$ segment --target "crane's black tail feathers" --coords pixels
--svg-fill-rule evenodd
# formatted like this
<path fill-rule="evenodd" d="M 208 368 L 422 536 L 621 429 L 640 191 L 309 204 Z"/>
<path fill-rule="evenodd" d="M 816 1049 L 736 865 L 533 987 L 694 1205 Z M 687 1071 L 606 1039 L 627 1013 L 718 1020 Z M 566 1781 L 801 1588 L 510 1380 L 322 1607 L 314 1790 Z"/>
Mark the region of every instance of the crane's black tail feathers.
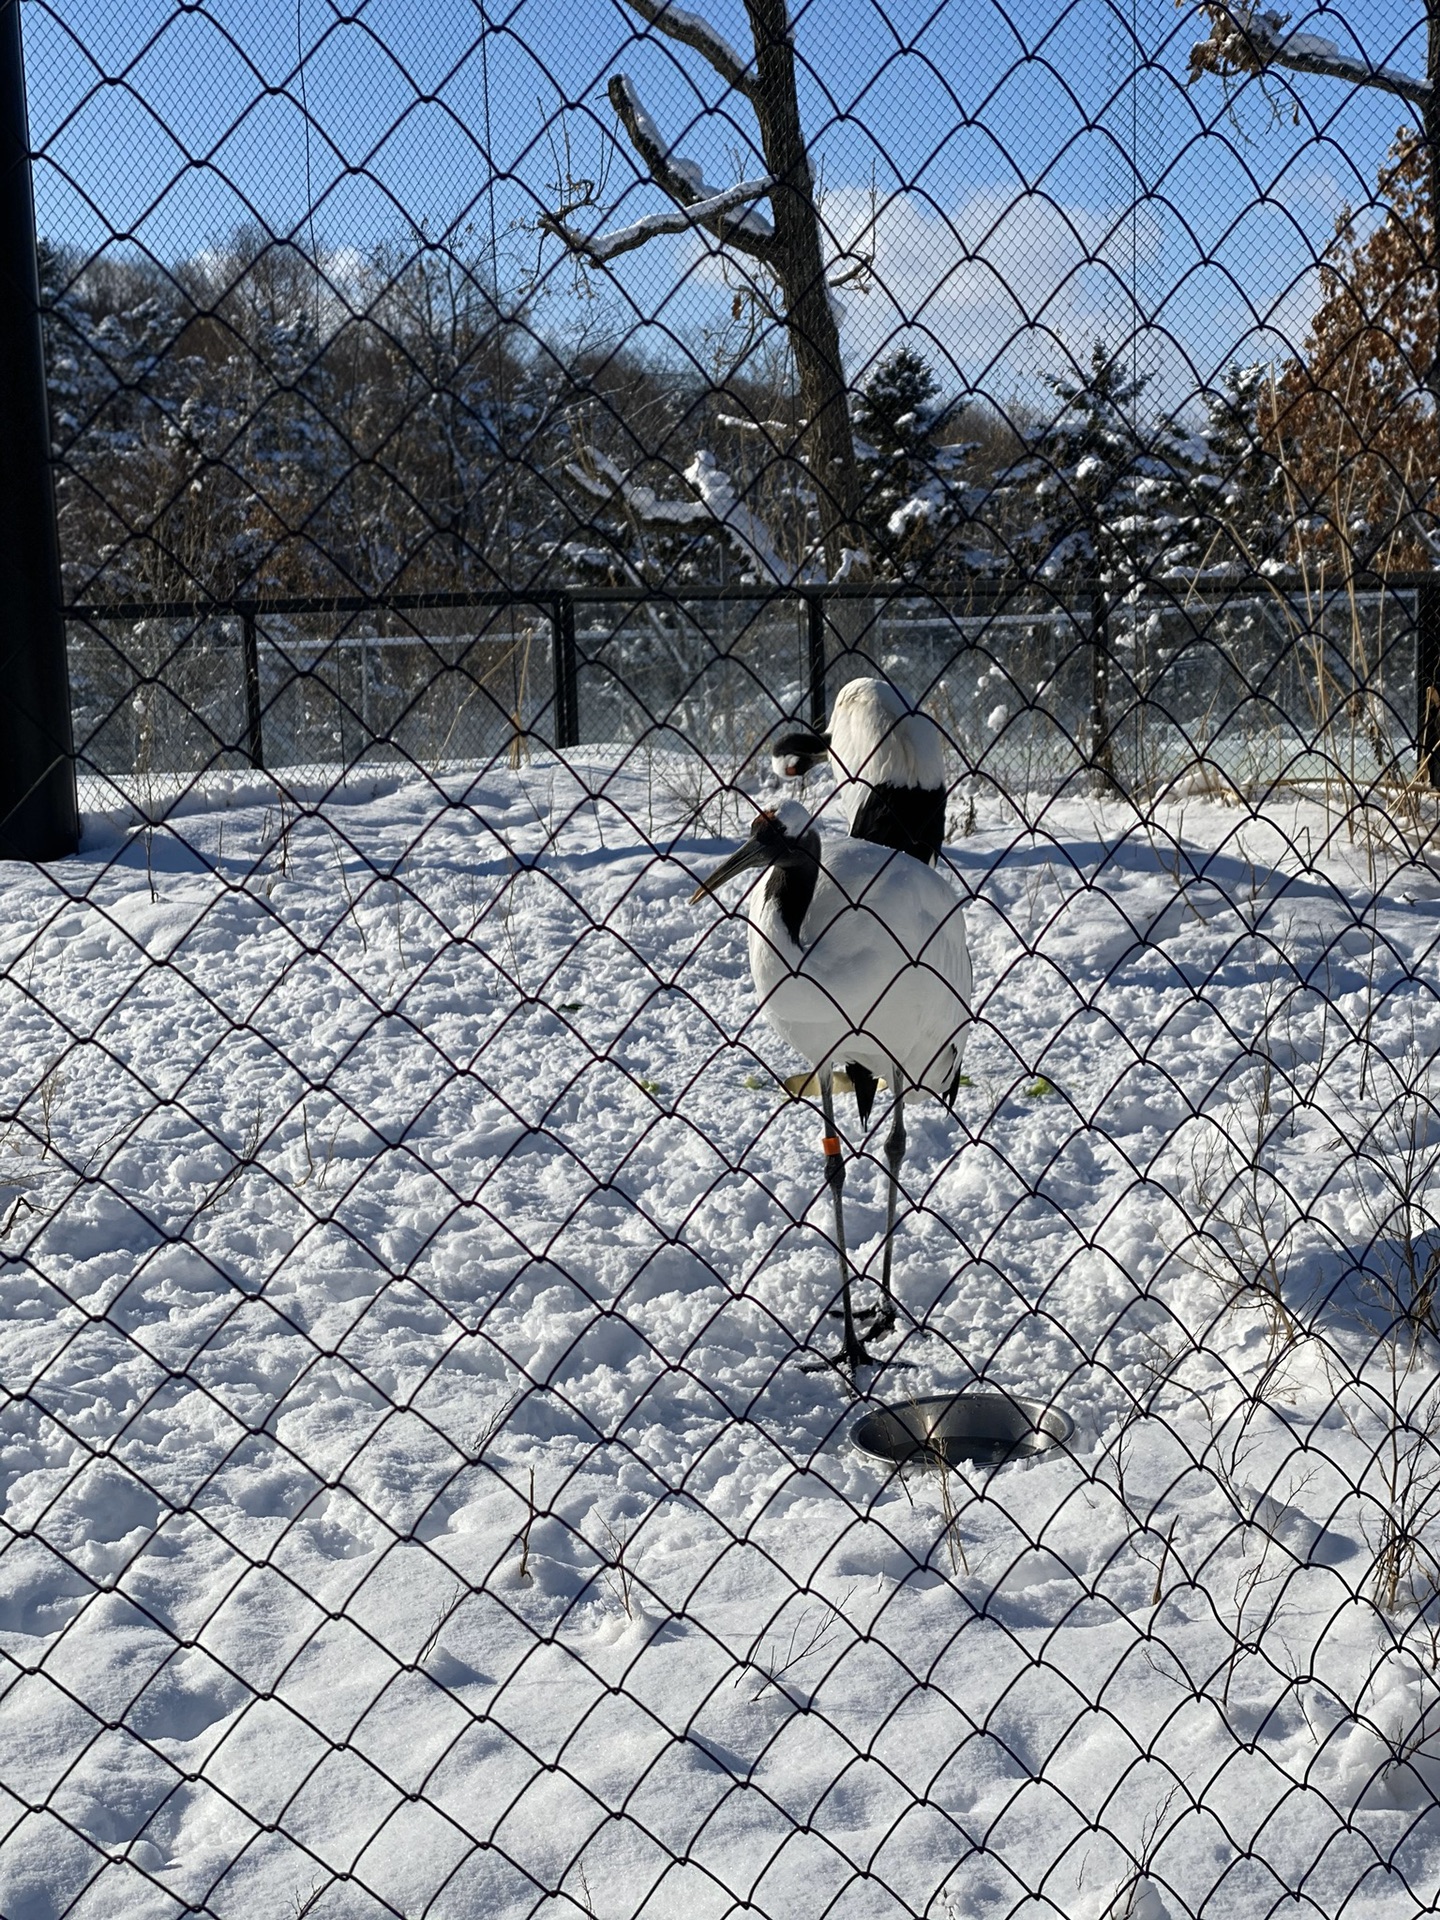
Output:
<path fill-rule="evenodd" d="M 963 1057 L 957 1052 L 953 1076 L 943 1097 L 947 1107 L 953 1113 L 955 1099 L 961 1083 L 962 1077 Z"/>
<path fill-rule="evenodd" d="M 854 1063 L 846 1063 L 845 1070 L 853 1090 L 862 1127 L 868 1124 L 879 1084 L 876 1076 L 864 1067 Z"/>

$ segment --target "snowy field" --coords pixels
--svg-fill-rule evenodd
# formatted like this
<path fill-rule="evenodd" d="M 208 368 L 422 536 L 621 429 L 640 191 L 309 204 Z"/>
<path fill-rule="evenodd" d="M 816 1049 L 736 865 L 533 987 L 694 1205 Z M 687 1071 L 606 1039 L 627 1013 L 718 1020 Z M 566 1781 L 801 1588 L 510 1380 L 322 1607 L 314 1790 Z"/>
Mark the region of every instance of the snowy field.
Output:
<path fill-rule="evenodd" d="M 731 841 L 684 830 L 649 769 L 583 755 L 430 779 L 365 771 L 336 786 L 216 777 L 148 835 L 121 811 L 89 815 L 83 853 L 49 870 L 0 869 L 4 1427 L 0 1618 L 0 1912 L 6 1920 L 341 1920 L 774 1916 L 783 1919 L 1414 1916 L 1440 1893 L 1440 1724 L 1433 1507 L 1440 1499 L 1431 1259 L 1439 878 L 1378 819 L 1358 838 L 1314 800 L 1249 807 L 1195 794 L 1140 817 L 1115 801 L 957 802 L 949 872 L 966 897 L 978 1005 L 957 1112 L 915 1105 L 896 1276 L 911 1323 L 859 1400 L 991 1381 L 1059 1405 L 1076 1423 L 1069 1450 L 999 1470 L 888 1478 L 849 1445 L 858 1402 L 841 1376 L 799 1364 L 837 1339 L 817 1113 L 775 1085 L 797 1065 L 754 1018 L 741 922 L 687 896 Z M 884 1096 L 846 1188 L 852 1244 L 873 1262 L 883 1221 Z"/>

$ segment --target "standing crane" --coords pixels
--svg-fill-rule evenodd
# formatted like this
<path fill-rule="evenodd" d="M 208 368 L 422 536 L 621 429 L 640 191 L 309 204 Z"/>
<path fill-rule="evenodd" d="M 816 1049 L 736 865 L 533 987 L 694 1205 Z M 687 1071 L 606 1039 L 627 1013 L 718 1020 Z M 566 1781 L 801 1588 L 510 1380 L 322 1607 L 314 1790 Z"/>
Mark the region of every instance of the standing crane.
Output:
<path fill-rule="evenodd" d="M 872 1361 L 857 1333 L 843 1215 L 844 1164 L 834 1116 L 834 1081 L 838 1064 L 868 1076 L 872 1090 L 882 1072 L 894 1090 L 894 1112 L 885 1150 L 890 1174 L 879 1308 L 867 1330 L 872 1337 L 894 1326 L 891 1272 L 900 1169 L 905 1151 L 904 1100 L 907 1088 L 953 1100 L 970 1013 L 971 971 L 961 903 L 940 875 L 906 853 L 854 838 L 824 845 L 805 808 L 790 800 L 757 815 L 746 843 L 695 888 L 695 902 L 749 870 L 768 875 L 749 897 L 749 959 L 760 1010 L 770 1027 L 809 1061 L 819 1085 L 824 1121 L 825 1179 L 832 1192 L 844 1336 L 839 1362 L 850 1368 Z"/>
<path fill-rule="evenodd" d="M 770 749 L 773 769 L 781 778 L 799 779 L 828 757 L 852 838 L 900 851 L 933 867 L 943 844 L 947 806 L 941 730 L 887 681 L 868 676 L 848 681 L 836 694 L 828 731 L 791 730 L 775 740 Z M 847 1061 L 834 1086 L 850 1083 L 862 1127 L 867 1126 L 878 1088 L 877 1076 L 858 1061 Z M 888 1284 L 888 1241 L 886 1277 L 869 1332 L 874 1336 L 893 1328 L 895 1312 Z M 903 1153 L 904 1131 L 900 1092 L 896 1089 L 894 1118 L 886 1149 L 887 1161 L 898 1136 Z M 813 1091 L 815 1076 L 803 1074 L 787 1077 L 786 1088 L 796 1097 Z M 891 1163 L 892 1204 L 898 1165 L 898 1158 Z"/>

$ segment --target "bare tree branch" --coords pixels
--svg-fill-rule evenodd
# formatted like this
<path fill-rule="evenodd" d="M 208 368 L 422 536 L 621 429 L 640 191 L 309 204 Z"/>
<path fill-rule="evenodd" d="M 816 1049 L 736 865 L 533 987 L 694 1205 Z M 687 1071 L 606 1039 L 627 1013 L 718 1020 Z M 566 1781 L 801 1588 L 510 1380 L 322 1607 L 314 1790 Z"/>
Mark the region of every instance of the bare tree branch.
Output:
<path fill-rule="evenodd" d="M 835 298 L 827 282 L 825 251 L 816 201 L 815 177 L 799 103 L 795 52 L 788 0 L 743 0 L 755 55 L 749 64 L 704 20 L 667 0 L 626 0 L 653 27 L 696 51 L 753 105 L 767 174 L 768 218 L 752 204 L 753 181 L 725 190 L 705 181 L 703 166 L 673 150 L 625 75 L 611 76 L 608 97 L 647 173 L 690 219 L 652 217 L 611 233 L 582 236 L 566 223 L 579 202 L 546 215 L 539 224 L 577 253 L 603 263 L 663 232 L 703 226 L 723 246 L 761 262 L 777 289 L 774 311 L 759 286 L 751 294 L 783 326 L 794 358 L 799 406 L 806 419 L 804 456 L 815 487 L 814 505 L 826 567 L 832 575 L 869 571 L 860 521 L 860 490 Z M 768 538 L 707 455 L 685 476 L 750 564 L 772 578 L 796 577 L 796 571 L 771 550 Z"/>
<path fill-rule="evenodd" d="M 708 229 L 717 239 L 734 241 L 734 223 L 725 221 L 724 216 L 769 191 L 774 182 L 767 176 L 735 186 L 669 212 L 650 215 L 624 228 L 590 236 L 580 235 L 560 215 L 541 214 L 538 224 L 597 265 L 604 264 L 658 236 L 700 228 Z"/>
<path fill-rule="evenodd" d="M 1260 74 L 1273 66 L 1329 77 L 1394 94 L 1422 108 L 1431 102 L 1435 90 L 1429 80 L 1408 75 L 1388 66 L 1377 67 L 1362 56 L 1346 55 L 1335 41 L 1300 32 L 1285 33 L 1289 16 L 1255 7 L 1225 5 L 1223 0 L 1215 0 L 1202 9 L 1211 22 L 1211 35 L 1191 48 L 1189 76 L 1192 82 L 1207 72 L 1225 78 L 1241 74 Z"/>
<path fill-rule="evenodd" d="M 731 87 L 752 99 L 755 77 L 738 51 L 703 18 L 665 0 L 626 0 L 632 9 L 658 30 L 699 52 Z"/>
<path fill-rule="evenodd" d="M 717 198 L 721 191 L 707 185 L 700 165 L 675 154 L 659 133 L 656 123 L 645 108 L 632 82 L 624 75 L 614 75 L 608 83 L 607 93 L 632 143 L 655 182 L 684 208 Z M 711 229 L 717 239 L 768 263 L 774 256 L 774 231 L 771 223 L 752 209 L 733 219 L 720 214 Z"/>
<path fill-rule="evenodd" d="M 567 462 L 564 468 L 565 475 L 594 501 L 620 505 L 641 525 L 649 529 L 672 531 L 679 527 L 707 524 L 714 518 L 709 507 L 699 501 L 667 501 L 659 498 L 650 487 L 631 481 L 608 456 L 596 449 L 588 449 L 584 463 L 577 461 Z"/>

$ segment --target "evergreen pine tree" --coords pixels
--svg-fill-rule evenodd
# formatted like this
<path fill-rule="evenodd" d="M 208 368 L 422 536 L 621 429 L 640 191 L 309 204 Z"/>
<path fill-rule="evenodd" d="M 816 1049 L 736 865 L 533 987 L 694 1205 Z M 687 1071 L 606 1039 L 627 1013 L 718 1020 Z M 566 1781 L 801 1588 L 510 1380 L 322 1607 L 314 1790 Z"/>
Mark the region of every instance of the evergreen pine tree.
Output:
<path fill-rule="evenodd" d="M 1193 437 L 1167 415 L 1144 421 L 1139 408 L 1150 377 L 1128 373 L 1121 358 L 1096 342 L 1087 378 L 1051 377 L 1048 383 L 1060 406 L 1051 418 L 1029 433 L 1027 456 L 996 476 L 994 521 L 1011 569 L 1052 586 L 1094 583 L 1113 597 L 1133 593 L 1150 581 L 1177 578 L 1198 559 L 1199 545 L 1192 486 L 1199 451 Z"/>
<path fill-rule="evenodd" d="M 1230 365 L 1219 388 L 1205 394 L 1206 421 L 1195 433 L 1196 461 L 1189 491 L 1198 555 L 1195 573 L 1202 579 L 1238 578 L 1253 574 L 1275 574 L 1285 571 L 1293 520 L 1287 508 L 1283 478 L 1272 449 L 1266 445 L 1263 417 L 1273 404 L 1274 376 L 1265 365 Z"/>
<path fill-rule="evenodd" d="M 942 434 L 955 423 L 960 409 L 955 403 L 938 404 L 939 382 L 928 362 L 912 348 L 901 347 L 884 360 L 858 394 L 854 412 L 857 459 L 862 477 L 864 522 L 874 558 L 889 572 L 920 573 L 932 579 L 954 565 L 952 534 L 968 517 L 977 495 L 960 476 L 973 445 L 942 442 Z"/>

